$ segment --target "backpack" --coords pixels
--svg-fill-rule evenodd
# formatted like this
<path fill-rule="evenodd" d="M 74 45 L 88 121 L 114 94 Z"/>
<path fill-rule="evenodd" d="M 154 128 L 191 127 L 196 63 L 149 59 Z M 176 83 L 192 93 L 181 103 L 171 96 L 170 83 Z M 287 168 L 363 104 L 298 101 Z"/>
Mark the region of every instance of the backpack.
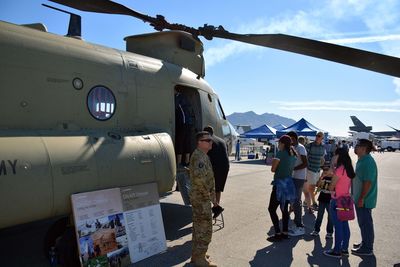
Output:
<path fill-rule="evenodd" d="M 342 196 L 337 198 L 336 203 L 337 216 L 339 221 L 346 221 L 353 220 L 355 217 L 354 206 L 354 202 L 351 196 Z"/>

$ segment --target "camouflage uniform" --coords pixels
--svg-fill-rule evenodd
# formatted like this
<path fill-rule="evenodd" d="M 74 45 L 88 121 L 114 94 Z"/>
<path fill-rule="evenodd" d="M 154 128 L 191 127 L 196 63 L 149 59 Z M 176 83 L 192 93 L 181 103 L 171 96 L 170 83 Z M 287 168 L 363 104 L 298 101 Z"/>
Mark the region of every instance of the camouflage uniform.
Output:
<path fill-rule="evenodd" d="M 196 148 L 191 157 L 189 166 L 190 172 L 191 186 L 190 197 L 192 206 L 193 220 L 192 249 L 192 255 L 204 256 L 207 251 L 209 243 L 211 242 L 212 232 L 212 220 L 211 201 L 215 202 L 215 185 L 214 176 L 211 163 L 207 154 Z"/>

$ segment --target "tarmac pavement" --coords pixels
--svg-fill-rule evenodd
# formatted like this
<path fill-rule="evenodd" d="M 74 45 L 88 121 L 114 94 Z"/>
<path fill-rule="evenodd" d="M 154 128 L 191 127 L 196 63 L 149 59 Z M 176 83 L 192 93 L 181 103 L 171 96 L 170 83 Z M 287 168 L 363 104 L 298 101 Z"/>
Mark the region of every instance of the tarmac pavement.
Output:
<path fill-rule="evenodd" d="M 398 202 L 400 191 L 400 152 L 388 152 L 383 154 L 377 153 L 372 154 L 378 165 L 378 201 L 377 208 L 373 210 L 373 215 L 375 230 L 374 256 L 367 256 L 361 257 L 353 255 L 340 259 L 330 258 L 323 255 L 323 251 L 333 247 L 333 239 L 325 239 L 326 214 L 322 223 L 320 236 L 315 238 L 310 235 L 313 228 L 316 215 L 307 214 L 303 216 L 306 232 L 304 236 L 295 237 L 278 243 L 271 243 L 265 239 L 273 233 L 272 223 L 267 210 L 270 193 L 272 189 L 271 183 L 273 175 L 270 170 L 270 166 L 266 166 L 262 160 L 243 160 L 239 162 L 231 161 L 230 171 L 225 190 L 222 194 L 221 205 L 225 208 L 224 215 L 225 227 L 215 226 L 212 241 L 208 252 L 212 260 L 220 266 L 357 266 L 371 267 L 376 266 L 393 266 L 400 263 L 400 210 Z M 184 206 L 179 192 L 175 192 L 161 200 L 166 233 L 168 250 L 164 253 L 152 257 L 130 266 L 190 266 L 191 246 L 191 209 Z M 350 245 L 361 240 L 357 220 L 352 220 L 350 224 L 351 237 Z M 354 164 L 357 158 L 351 149 Z"/>
<path fill-rule="evenodd" d="M 305 214 L 303 218 L 307 234 L 277 243 L 270 242 L 265 239 L 273 233 L 272 223 L 267 210 L 270 193 L 272 188 L 270 184 L 273 176 L 270 170 L 270 166 L 266 166 L 263 160 L 243 160 L 239 162 L 232 161 L 230 171 L 225 190 L 222 194 L 221 204 L 225 209 L 224 214 L 224 228 L 218 220 L 214 228 L 212 241 L 208 252 L 212 260 L 220 266 L 361 266 L 369 267 L 380 266 L 393 266 L 400 263 L 400 240 L 399 236 L 400 216 L 399 200 L 400 188 L 400 152 L 387 152 L 383 154 L 376 153 L 372 155 L 378 163 L 378 201 L 377 208 L 373 210 L 373 214 L 375 229 L 375 239 L 374 256 L 361 257 L 353 255 L 339 259 L 330 258 L 323 255 L 323 251 L 332 247 L 333 239 L 325 239 L 326 216 L 322 223 L 320 236 L 315 238 L 308 234 L 313 230 L 315 215 Z M 136 263 L 130 266 L 190 266 L 191 246 L 191 207 L 184 206 L 179 192 L 174 192 L 160 200 L 167 240 L 167 251 Z M 50 266 L 45 257 L 42 248 L 45 224 L 40 222 L 28 227 L 24 226 L 11 229 L 0 230 L 0 266 Z M 360 241 L 360 235 L 357 220 L 350 222 L 351 237 L 350 244 Z M 351 152 L 355 164 L 357 157 Z"/>

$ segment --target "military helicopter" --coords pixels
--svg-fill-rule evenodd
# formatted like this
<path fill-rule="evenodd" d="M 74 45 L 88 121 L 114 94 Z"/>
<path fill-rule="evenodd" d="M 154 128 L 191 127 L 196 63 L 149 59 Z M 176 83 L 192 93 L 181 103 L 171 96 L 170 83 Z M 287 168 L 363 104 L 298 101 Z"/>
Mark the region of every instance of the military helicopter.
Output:
<path fill-rule="evenodd" d="M 201 36 L 207 39 L 222 38 L 301 54 L 349 65 L 393 76 L 400 77 L 400 59 L 393 57 L 361 50 L 283 34 L 238 34 L 229 32 L 221 26 L 216 27 L 209 25 L 196 28 L 168 22 L 161 14 L 154 17 L 142 14 L 120 4 L 106 0 L 50 0 L 54 2 L 83 11 L 133 16 L 151 25 L 157 32 L 126 37 L 126 52 L 86 42 L 80 38 L 80 19 L 72 13 L 69 33 L 66 37 L 48 33 L 42 24 L 22 25 L 0 22 L 0 57 L 3 61 L 0 76 L 1 111 L 10 115 L 2 118 L 0 126 L 0 210 L 7 215 L 0 220 L 0 229 L 34 221 L 71 214 L 70 195 L 74 193 L 157 181 L 160 194 L 170 191 L 177 173 L 174 147 L 175 137 L 175 113 L 174 90 L 179 90 L 189 99 L 194 111 L 194 131 L 202 129 L 206 125 L 212 125 L 217 135 L 222 136 L 229 142 L 232 138 L 232 133 L 217 95 L 204 79 L 205 71 Z"/>

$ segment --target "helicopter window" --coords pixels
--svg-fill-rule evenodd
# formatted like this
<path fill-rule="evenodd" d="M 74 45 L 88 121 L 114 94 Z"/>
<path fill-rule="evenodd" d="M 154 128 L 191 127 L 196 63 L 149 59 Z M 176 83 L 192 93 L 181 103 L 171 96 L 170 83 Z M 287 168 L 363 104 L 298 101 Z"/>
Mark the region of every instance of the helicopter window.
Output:
<path fill-rule="evenodd" d="M 218 99 L 216 97 L 213 102 L 215 103 L 215 107 L 218 115 L 219 117 L 220 118 L 226 120 L 226 118 L 224 112 L 220 103 Z"/>
<path fill-rule="evenodd" d="M 116 102 L 113 94 L 111 90 L 103 86 L 97 86 L 92 88 L 89 93 L 87 99 L 87 103 L 90 114 L 96 119 L 104 121 L 109 119 L 113 116 L 115 109 Z"/>

